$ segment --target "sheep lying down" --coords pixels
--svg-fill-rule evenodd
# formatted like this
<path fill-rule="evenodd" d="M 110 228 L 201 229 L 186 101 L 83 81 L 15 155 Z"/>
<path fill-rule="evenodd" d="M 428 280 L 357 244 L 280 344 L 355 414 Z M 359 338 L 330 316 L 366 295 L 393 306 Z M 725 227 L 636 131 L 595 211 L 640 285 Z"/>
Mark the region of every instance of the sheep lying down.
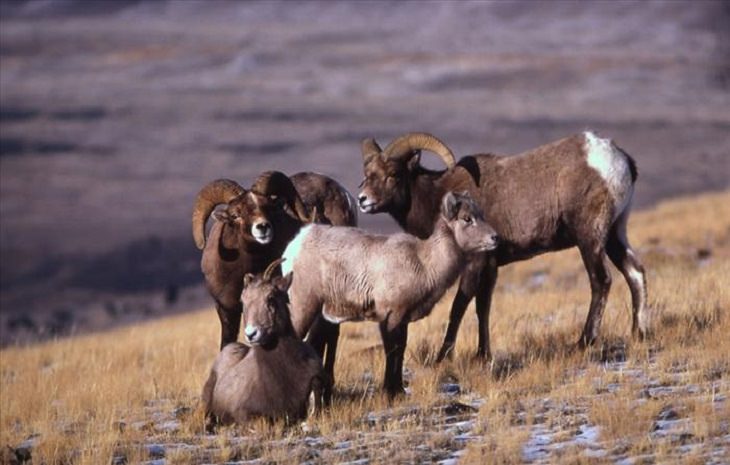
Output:
<path fill-rule="evenodd" d="M 232 343 L 226 345 L 216 358 L 203 390 L 202 399 L 209 425 L 218 424 L 243 423 L 254 417 L 281 418 L 293 421 L 305 418 L 308 411 L 310 394 L 314 392 L 315 410 L 320 410 L 326 379 L 320 358 L 311 346 L 301 340 L 294 331 L 289 315 L 287 291 L 292 281 L 292 275 L 271 278 L 271 273 L 282 260 L 277 260 L 269 266 L 263 276 L 247 274 L 244 279 L 244 288 L 241 296 L 244 306 L 244 332 L 246 344 Z"/>

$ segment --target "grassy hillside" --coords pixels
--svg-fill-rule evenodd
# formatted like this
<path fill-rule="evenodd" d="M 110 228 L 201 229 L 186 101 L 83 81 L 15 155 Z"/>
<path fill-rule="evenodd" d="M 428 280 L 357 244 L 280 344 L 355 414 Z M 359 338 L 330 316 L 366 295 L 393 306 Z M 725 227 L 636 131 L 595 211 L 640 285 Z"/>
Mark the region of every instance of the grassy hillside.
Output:
<path fill-rule="evenodd" d="M 654 330 L 651 339 L 641 344 L 630 339 L 630 306 L 627 286 L 614 269 L 614 284 L 604 318 L 600 344 L 585 354 L 572 350 L 588 311 L 589 285 L 576 251 L 549 255 L 502 269 L 494 301 L 491 328 L 495 362 L 485 365 L 471 361 L 476 347 L 476 320 L 471 309 L 464 320 L 454 360 L 436 367 L 429 365 L 445 328 L 452 294 L 447 295 L 430 317 L 412 325 L 406 361 L 409 396 L 390 405 L 379 391 L 384 364 L 376 324 L 345 324 L 336 369 L 337 381 L 335 406 L 323 415 L 296 426 L 258 422 L 242 428 L 223 429 L 216 435 L 204 434 L 198 396 L 218 345 L 218 322 L 212 309 L 97 334 L 0 351 L 0 440 L 3 462 L 30 453 L 34 463 L 134 463 L 164 458 L 166 463 L 274 462 L 359 463 L 421 462 L 457 459 L 462 463 L 601 463 L 633 458 L 639 463 L 726 463 L 730 458 L 730 317 L 730 191 L 666 202 L 649 211 L 634 214 L 628 233 L 646 266 Z"/>

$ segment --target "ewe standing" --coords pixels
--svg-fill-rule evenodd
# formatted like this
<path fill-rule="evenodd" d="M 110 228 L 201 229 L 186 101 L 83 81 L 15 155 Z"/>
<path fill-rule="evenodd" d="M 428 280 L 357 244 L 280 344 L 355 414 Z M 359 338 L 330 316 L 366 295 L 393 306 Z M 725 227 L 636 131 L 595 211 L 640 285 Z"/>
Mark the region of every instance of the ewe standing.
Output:
<path fill-rule="evenodd" d="M 496 245 L 496 233 L 484 220 L 481 211 L 469 196 L 449 192 L 443 197 L 439 218 L 430 237 L 424 240 L 403 233 L 387 236 L 370 234 L 356 228 L 310 225 L 303 228 L 284 251 L 283 273 L 294 272 L 293 283 L 289 290 L 294 328 L 301 337 L 320 314 L 333 323 L 348 321 L 369 320 L 379 321 L 386 358 L 384 387 L 391 396 L 402 392 L 402 366 L 407 337 L 408 323 L 427 316 L 437 302 L 462 271 L 468 257 L 494 249 Z"/>

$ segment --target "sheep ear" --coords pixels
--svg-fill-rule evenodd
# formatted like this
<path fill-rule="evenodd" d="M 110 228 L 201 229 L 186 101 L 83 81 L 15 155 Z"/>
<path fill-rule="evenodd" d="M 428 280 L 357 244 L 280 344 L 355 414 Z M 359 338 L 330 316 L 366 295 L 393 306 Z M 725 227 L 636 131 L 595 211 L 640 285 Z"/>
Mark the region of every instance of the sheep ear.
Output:
<path fill-rule="evenodd" d="M 293 280 L 293 272 L 289 272 L 287 275 L 274 278 L 273 283 L 277 288 L 283 292 L 287 292 L 291 285 Z"/>
<path fill-rule="evenodd" d="M 212 215 L 214 218 L 216 220 L 223 223 L 226 223 L 230 221 L 230 217 L 227 211 L 223 210 L 215 210 Z"/>
<path fill-rule="evenodd" d="M 283 292 L 288 291 L 292 281 L 294 278 L 294 272 L 290 271 L 286 276 L 278 276 L 272 280 L 273 283 L 276 288 Z"/>
<path fill-rule="evenodd" d="M 411 171 L 415 170 L 420 165 L 421 151 L 422 150 L 415 150 L 412 156 L 408 159 L 407 166 L 408 170 Z"/>
<path fill-rule="evenodd" d="M 377 143 L 374 138 L 365 138 L 361 143 L 361 150 L 363 157 L 364 164 L 368 164 L 372 159 L 382 154 L 382 148 Z"/>
<path fill-rule="evenodd" d="M 243 281 L 244 287 L 248 287 L 254 279 L 254 275 L 250 273 L 245 273 Z"/>
<path fill-rule="evenodd" d="M 442 204 L 442 215 L 449 221 L 453 220 L 456 216 L 458 212 L 460 202 L 457 196 L 453 192 L 449 192 L 443 197 Z"/>

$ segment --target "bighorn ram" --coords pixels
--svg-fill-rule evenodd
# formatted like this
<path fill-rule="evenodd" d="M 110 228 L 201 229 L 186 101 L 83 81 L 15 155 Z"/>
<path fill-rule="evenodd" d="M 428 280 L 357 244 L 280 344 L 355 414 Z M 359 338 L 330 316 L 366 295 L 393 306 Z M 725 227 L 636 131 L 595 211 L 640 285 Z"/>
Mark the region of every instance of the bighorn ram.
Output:
<path fill-rule="evenodd" d="M 319 315 L 334 323 L 356 320 L 374 320 L 379 322 L 386 358 L 384 386 L 390 396 L 402 392 L 402 366 L 407 337 L 408 323 L 427 316 L 435 304 L 463 270 L 469 256 L 496 248 L 496 233 L 484 220 L 480 209 L 469 196 L 449 192 L 444 197 L 432 234 L 425 241 L 404 233 L 387 236 L 369 234 L 359 229 L 318 225 L 309 225 L 303 228 L 284 251 L 283 273 L 294 272 L 293 283 L 289 290 L 294 328 L 302 336 Z"/>
<path fill-rule="evenodd" d="M 357 213 L 355 203 L 348 192 L 334 180 L 319 174 L 305 172 L 288 177 L 279 171 L 265 172 L 257 178 L 250 190 L 246 190 L 234 181 L 222 179 L 211 182 L 201 190 L 195 203 L 192 218 L 192 231 L 197 247 L 203 250 L 201 266 L 209 293 L 213 297 L 221 324 L 221 348 L 238 339 L 242 309 L 240 299 L 245 273 L 261 273 L 268 264 L 280 257 L 286 246 L 304 224 L 310 222 L 314 213 L 318 222 L 353 226 L 357 224 Z M 332 374 L 339 328 L 321 320 L 310 334 L 310 341 L 321 356 L 327 351 L 325 367 Z M 212 212 L 215 221 L 206 240 L 205 224 Z M 224 210 L 213 211 L 218 204 L 228 204 Z"/>
<path fill-rule="evenodd" d="M 280 259 L 270 264 L 262 275 L 245 274 L 241 298 L 246 309 L 244 317 L 246 345 L 239 343 L 230 343 L 218 354 L 202 393 L 202 400 L 209 425 L 215 423 L 241 423 L 252 417 L 260 416 L 296 420 L 306 416 L 310 393 L 314 392 L 315 410 L 320 410 L 322 395 L 328 380 L 322 369 L 321 360 L 310 345 L 304 342 L 296 335 L 290 319 L 287 291 L 292 281 L 292 274 L 272 278 L 272 272 L 281 263 Z"/>
<path fill-rule="evenodd" d="M 489 329 L 490 304 L 499 266 L 547 252 L 578 246 L 590 280 L 592 295 L 588 317 L 578 344 L 583 347 L 593 343 L 597 336 L 611 281 L 607 258 L 622 272 L 631 290 L 633 311 L 633 333 L 642 338 L 647 332 L 646 287 L 643 267 L 629 245 L 626 229 L 637 172 L 633 159 L 610 140 L 601 138 L 592 132 L 584 132 L 514 156 L 506 157 L 484 154 L 463 157 L 457 164 L 450 148 L 430 134 L 414 133 L 399 137 L 382 151 L 374 139 L 365 139 L 362 144 L 365 177 L 358 200 L 361 211 L 368 213 L 388 212 L 406 231 L 423 238 L 430 234 L 438 220 L 438 202 L 445 191 L 468 190 L 483 210 L 487 222 L 495 227 L 501 242 L 493 258 L 480 257 L 469 264 L 461 279 L 458 292 L 452 306 L 448 328 L 438 356 L 439 361 L 451 352 L 465 308 L 475 294 L 479 329 L 478 356 L 490 358 Z M 437 153 L 447 165 L 448 170 L 438 172 L 425 169 L 419 165 L 420 149 Z"/>

